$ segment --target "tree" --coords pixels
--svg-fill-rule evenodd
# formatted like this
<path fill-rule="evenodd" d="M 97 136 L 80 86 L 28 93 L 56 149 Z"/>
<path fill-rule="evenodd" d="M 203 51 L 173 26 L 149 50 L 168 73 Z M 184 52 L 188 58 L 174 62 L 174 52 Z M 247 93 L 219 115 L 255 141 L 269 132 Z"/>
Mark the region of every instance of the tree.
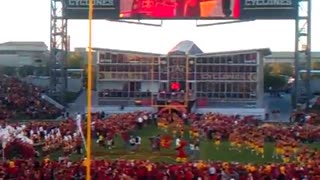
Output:
<path fill-rule="evenodd" d="M 84 59 L 82 55 L 80 54 L 82 53 L 76 52 L 70 52 L 68 57 L 67 60 L 67 67 L 73 69 L 79 69 L 83 68 L 83 63 Z"/>
<path fill-rule="evenodd" d="M 293 69 L 294 71 L 292 64 L 290 63 L 273 63 L 269 65 L 271 68 L 271 70 L 272 74 L 276 75 L 280 75 L 291 76 L 293 75 Z"/>
<path fill-rule="evenodd" d="M 283 89 L 286 85 L 287 84 L 286 79 L 282 76 L 277 75 L 273 75 L 269 74 L 271 75 L 265 76 L 264 81 L 264 86 L 267 88 L 272 87 L 272 89 L 276 90 Z"/>
<path fill-rule="evenodd" d="M 271 65 L 265 65 L 264 68 L 264 84 L 265 88 L 269 88 L 270 87 L 275 90 L 284 88 L 286 86 L 287 82 L 285 78 L 279 74 L 275 74 L 273 68 L 275 68 Z M 275 67 L 277 68 L 277 66 Z M 279 70 L 275 70 L 277 71 Z"/>
<path fill-rule="evenodd" d="M 320 61 L 316 60 L 312 60 L 312 69 L 315 70 L 320 70 Z"/>

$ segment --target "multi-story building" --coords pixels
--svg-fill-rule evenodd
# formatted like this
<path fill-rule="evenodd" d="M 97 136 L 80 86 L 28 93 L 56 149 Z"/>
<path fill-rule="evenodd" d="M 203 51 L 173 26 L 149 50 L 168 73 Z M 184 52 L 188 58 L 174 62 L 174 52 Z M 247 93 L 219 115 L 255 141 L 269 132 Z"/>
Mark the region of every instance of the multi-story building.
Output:
<path fill-rule="evenodd" d="M 49 57 L 49 53 L 48 48 L 44 42 L 6 42 L 0 44 L 0 66 L 18 67 L 25 66 L 38 66 L 43 65 L 48 61 Z"/>
<path fill-rule="evenodd" d="M 216 53 L 203 53 L 197 45 L 190 41 L 182 41 L 166 55 L 159 54 L 116 50 L 108 49 L 94 49 L 97 56 L 97 83 L 98 97 L 97 101 L 99 106 L 117 105 L 128 106 L 151 106 L 159 108 L 168 107 L 172 108 L 178 107 L 177 103 L 189 110 L 201 112 L 208 111 L 218 111 L 221 113 L 226 113 L 231 112 L 237 114 L 259 114 L 264 116 L 263 99 L 263 58 L 271 53 L 269 49 L 258 49 Z"/>

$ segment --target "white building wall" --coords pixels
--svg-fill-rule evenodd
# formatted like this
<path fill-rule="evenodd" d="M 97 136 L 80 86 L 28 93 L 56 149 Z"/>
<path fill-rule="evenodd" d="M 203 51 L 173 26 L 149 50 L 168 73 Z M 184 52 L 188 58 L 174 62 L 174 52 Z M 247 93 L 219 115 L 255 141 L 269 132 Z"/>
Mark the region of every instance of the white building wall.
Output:
<path fill-rule="evenodd" d="M 0 54 L 0 66 L 17 67 L 19 67 L 29 65 L 33 65 L 34 60 L 29 56 L 12 55 L 2 54 Z"/>
<path fill-rule="evenodd" d="M 157 82 L 142 82 L 141 85 L 141 91 L 144 92 L 145 92 L 149 90 L 151 92 L 158 92 L 160 87 L 159 83 Z"/>
<path fill-rule="evenodd" d="M 0 66 L 20 67 L 23 66 L 37 66 L 41 65 L 37 60 L 41 60 L 43 65 L 45 65 L 45 62 L 48 61 L 49 57 L 49 53 L 48 48 L 45 44 L 44 42 L 8 42 L 0 44 Z"/>

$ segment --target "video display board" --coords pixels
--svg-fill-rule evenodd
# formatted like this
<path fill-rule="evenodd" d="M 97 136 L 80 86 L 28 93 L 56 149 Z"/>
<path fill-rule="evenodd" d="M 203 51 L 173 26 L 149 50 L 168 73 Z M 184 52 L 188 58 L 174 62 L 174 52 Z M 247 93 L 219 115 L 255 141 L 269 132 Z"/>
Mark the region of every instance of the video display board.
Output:
<path fill-rule="evenodd" d="M 109 19 L 113 20 L 122 19 L 199 19 L 241 19 L 245 20 L 252 19 L 295 19 L 298 11 L 298 0 L 94 0 L 94 19 Z M 64 16 L 69 19 L 88 19 L 88 10 L 89 0 L 64 0 Z"/>
<path fill-rule="evenodd" d="M 120 18 L 129 19 L 135 19 L 139 18 L 146 19 L 207 19 L 205 18 L 213 19 L 211 18 L 220 19 L 230 19 L 239 18 L 240 0 L 121 0 L 120 5 Z"/>

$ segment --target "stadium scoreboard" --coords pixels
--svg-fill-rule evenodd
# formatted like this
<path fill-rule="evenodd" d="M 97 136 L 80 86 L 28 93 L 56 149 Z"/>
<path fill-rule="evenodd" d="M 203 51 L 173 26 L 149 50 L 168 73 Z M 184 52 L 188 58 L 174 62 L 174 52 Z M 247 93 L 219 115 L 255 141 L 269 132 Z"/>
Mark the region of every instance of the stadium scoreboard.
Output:
<path fill-rule="evenodd" d="M 94 19 L 108 19 L 112 20 L 123 19 L 161 19 L 165 20 L 176 19 L 209 19 L 213 20 L 226 19 L 252 20 L 253 19 L 295 19 L 298 13 L 298 0 L 94 0 Z M 63 0 L 63 2 L 65 13 L 65 18 L 70 19 L 88 19 L 88 12 L 89 0 Z"/>

